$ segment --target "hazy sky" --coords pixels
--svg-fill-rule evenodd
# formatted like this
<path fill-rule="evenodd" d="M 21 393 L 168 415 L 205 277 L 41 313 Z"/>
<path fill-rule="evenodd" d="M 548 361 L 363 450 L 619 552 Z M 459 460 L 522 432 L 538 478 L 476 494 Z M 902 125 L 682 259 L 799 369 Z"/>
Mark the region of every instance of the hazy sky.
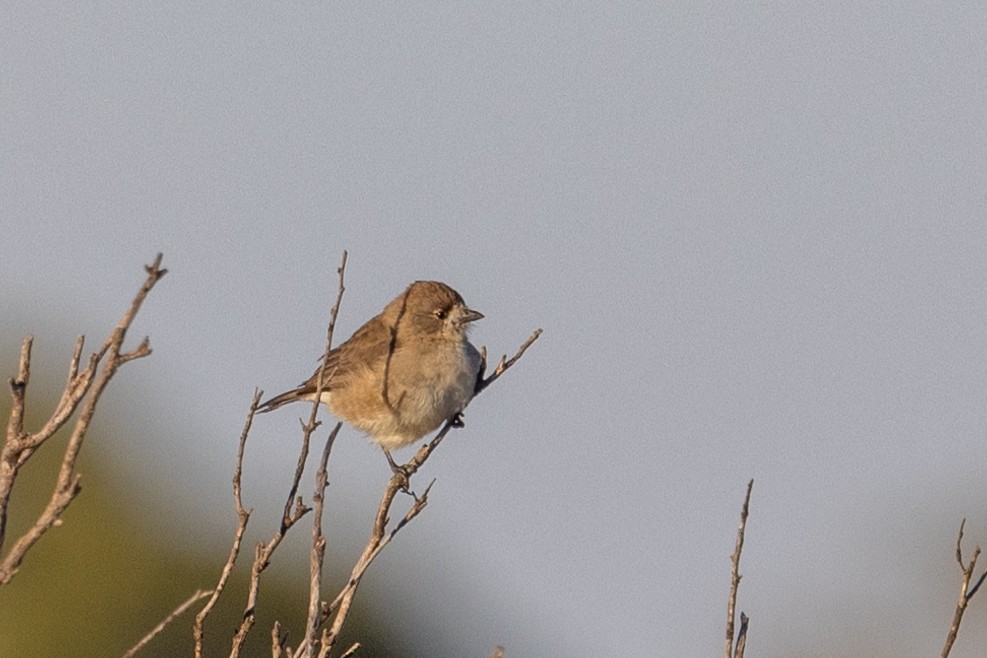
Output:
<path fill-rule="evenodd" d="M 969 543 L 987 542 L 987 257 L 987 8 L 980 3 L 607 4 L 317 3 L 168 3 L 7 3 L 0 29 L 0 272 L 4 285 L 2 370 L 13 373 L 19 336 L 34 332 L 37 363 L 61 375 L 75 332 L 101 336 L 114 324 L 158 250 L 171 271 L 148 302 L 134 332 L 152 335 L 153 357 L 128 367 L 107 403 L 136 415 L 127 449 L 137 483 L 152 482 L 191 535 L 214 535 L 221 556 L 231 517 L 228 483 L 237 436 L 254 387 L 277 393 L 309 376 L 322 346 L 341 251 L 351 253 L 339 335 L 346 337 L 413 279 L 441 278 L 486 315 L 472 336 L 495 354 L 510 353 L 538 326 L 546 332 L 521 363 L 469 408 L 465 423 L 430 461 L 423 480 L 438 478 L 427 511 L 396 540 L 365 582 L 369 590 L 392 587 L 410 621 L 439 616 L 464 656 L 487 656 L 499 642 L 510 656 L 709 656 L 722 651 L 729 564 L 745 483 L 756 478 L 739 605 L 752 619 L 748 656 L 938 656 L 955 601 L 960 575 L 952 553 L 960 518 L 967 517 Z M 345 553 L 363 540 L 387 470 L 379 452 L 349 429 L 336 445 L 330 494 L 355 537 L 329 543 Z M 298 408 L 263 417 L 250 440 L 247 493 L 260 511 L 276 509 L 296 455 Z M 975 600 L 953 657 L 983 655 L 985 601 Z"/>

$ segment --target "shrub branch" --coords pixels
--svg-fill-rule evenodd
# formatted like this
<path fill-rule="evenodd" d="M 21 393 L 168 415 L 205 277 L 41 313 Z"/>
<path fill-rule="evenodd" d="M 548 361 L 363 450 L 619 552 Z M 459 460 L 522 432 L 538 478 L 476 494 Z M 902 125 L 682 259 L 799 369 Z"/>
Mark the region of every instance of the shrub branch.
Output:
<path fill-rule="evenodd" d="M 146 297 L 155 285 L 168 271 L 160 267 L 163 256 L 159 253 L 152 264 L 145 267 L 147 277 L 120 321 L 96 353 L 90 356 L 84 369 L 80 370 L 84 340 L 81 335 L 77 340 L 70 363 L 67 383 L 50 417 L 37 432 L 31 433 L 24 429 L 26 397 L 30 377 L 32 337 L 28 336 L 22 343 L 17 377 L 10 380 L 12 407 L 3 448 L 0 452 L 0 575 L 0 586 L 8 583 L 16 573 L 27 553 L 49 529 L 60 524 L 62 515 L 81 490 L 76 464 L 99 400 L 109 382 L 123 364 L 151 354 L 149 339 L 145 337 L 137 347 L 128 352 L 122 351 L 123 342 Z M 42 445 L 61 429 L 80 407 L 80 412 L 72 429 L 49 502 L 32 526 L 3 555 L 9 502 L 20 469 Z"/>

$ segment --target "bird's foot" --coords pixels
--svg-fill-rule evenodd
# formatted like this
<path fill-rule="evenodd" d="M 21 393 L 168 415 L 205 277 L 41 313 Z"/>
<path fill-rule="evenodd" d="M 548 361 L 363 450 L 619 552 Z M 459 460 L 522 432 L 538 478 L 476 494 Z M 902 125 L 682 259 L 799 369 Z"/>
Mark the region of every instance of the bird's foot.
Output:
<path fill-rule="evenodd" d="M 413 495 L 410 489 L 410 477 L 412 473 L 406 465 L 398 465 L 394 460 L 389 451 L 383 450 L 393 474 L 399 478 L 400 482 L 400 489 L 404 492 Z"/>

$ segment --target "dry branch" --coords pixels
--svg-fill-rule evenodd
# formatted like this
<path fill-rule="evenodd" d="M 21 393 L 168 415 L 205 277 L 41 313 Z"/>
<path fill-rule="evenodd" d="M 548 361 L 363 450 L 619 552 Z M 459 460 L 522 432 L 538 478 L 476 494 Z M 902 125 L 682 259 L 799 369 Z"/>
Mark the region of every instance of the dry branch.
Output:
<path fill-rule="evenodd" d="M 947 658 L 956 639 L 964 613 L 970 601 L 987 577 L 987 572 L 983 573 L 971 588 L 971 583 L 976 564 L 981 552 L 980 545 L 976 546 L 968 564 L 964 564 L 961 545 L 964 533 L 965 519 L 963 519 L 960 526 L 956 543 L 955 556 L 962 573 L 961 588 L 953 618 L 940 658 Z"/>
<path fill-rule="evenodd" d="M 739 569 L 747 520 L 749 512 L 749 505 L 754 481 L 751 479 L 748 484 L 745 498 L 739 522 L 735 550 L 731 558 L 731 584 L 728 602 L 728 607 L 726 631 L 726 643 L 725 658 L 743 658 L 749 620 L 745 614 L 741 613 L 741 625 L 737 639 L 736 652 L 734 648 L 734 632 L 736 601 L 741 576 Z"/>
<path fill-rule="evenodd" d="M 279 528 L 268 542 L 257 543 L 251 569 L 246 606 L 239 626 L 232 640 L 230 656 L 238 656 L 255 621 L 261 574 L 269 565 L 275 551 L 290 529 L 310 510 L 297 494 L 307 458 L 312 434 L 320 424 L 316 419 L 321 395 L 328 377 L 325 369 L 331 347 L 333 333 L 344 288 L 344 276 L 347 254 L 344 250 L 339 270 L 339 285 L 336 300 L 332 308 L 327 333 L 325 352 L 319 372 L 316 396 L 308 423 L 302 425 L 303 438 L 292 481 L 283 510 Z M 238 518 L 238 524 L 230 551 L 214 594 L 197 616 L 193 631 L 196 658 L 202 655 L 203 623 L 218 599 L 235 565 L 250 512 L 243 507 L 241 493 L 242 464 L 246 441 L 262 392 L 256 391 L 241 435 L 233 479 L 233 489 Z M 317 485 L 314 499 L 317 513 L 314 521 L 311 576 L 310 612 L 304 641 L 298 651 L 310 655 L 320 613 L 320 593 L 321 571 L 325 543 L 321 528 L 323 492 L 328 483 L 327 463 L 332 444 L 341 426 L 337 424 L 328 437 L 317 474 Z M 272 632 L 272 656 L 280 656 L 285 649 L 285 640 L 279 622 L 275 622 Z"/>
<path fill-rule="evenodd" d="M 201 658 L 202 654 L 204 635 L 203 625 L 205 620 L 211 612 L 223 591 L 232 572 L 241 547 L 242 541 L 252 510 L 245 509 L 242 503 L 241 489 L 242 467 L 246 441 L 258 405 L 262 395 L 261 390 L 256 389 L 239 442 L 235 468 L 232 480 L 233 494 L 238 520 L 230 552 L 222 569 L 220 577 L 209 600 L 197 614 L 193 625 L 194 651 L 195 658 Z"/>
<path fill-rule="evenodd" d="M 27 336 L 22 345 L 17 377 L 10 380 L 12 407 L 3 448 L 0 452 L 0 556 L 4 545 L 9 501 L 20 469 L 41 445 L 61 429 L 81 406 L 81 411 L 72 429 L 49 502 L 35 522 L 14 544 L 0 560 L 0 585 L 8 583 L 16 573 L 26 554 L 49 529 L 61 522 L 61 516 L 80 491 L 80 477 L 76 472 L 76 463 L 101 396 L 109 382 L 122 364 L 151 354 L 149 339 L 145 337 L 136 348 L 128 352 L 121 351 L 126 335 L 149 292 L 167 272 L 161 265 L 163 256 L 159 253 L 152 264 L 144 267 L 148 275 L 124 315 L 97 352 L 91 355 L 85 368 L 79 371 L 84 341 L 84 336 L 77 339 L 70 365 L 66 386 L 54 410 L 41 429 L 32 434 L 24 429 L 24 417 L 30 372 L 32 338 Z"/>
<path fill-rule="evenodd" d="M 316 475 L 316 488 L 313 494 L 314 515 L 310 556 L 310 591 L 304 638 L 296 653 L 305 656 L 311 656 L 315 649 L 317 636 L 320 624 L 321 602 L 321 583 L 326 541 L 322 527 L 325 490 L 328 484 L 328 459 L 333 444 L 342 424 L 338 422 L 327 439 Z M 333 334 L 345 288 L 345 269 L 348 256 L 348 252 L 344 250 L 338 270 L 338 285 L 336 299 L 330 311 L 330 317 L 327 329 L 324 352 L 318 374 L 315 394 L 308 423 L 303 427 L 304 441 L 308 442 L 310 435 L 318 425 L 316 419 L 322 396 L 327 382 L 332 374 L 326 370 L 332 348 Z"/>
<path fill-rule="evenodd" d="M 346 652 L 344 652 L 340 658 L 349 658 L 355 655 L 361 646 L 358 642 L 352 645 Z"/>
<path fill-rule="evenodd" d="M 214 593 L 213 591 L 209 591 L 197 590 L 194 594 L 176 608 L 163 620 L 153 629 L 142 638 L 129 650 L 123 656 L 123 658 L 132 658 L 141 649 L 146 645 L 166 627 L 170 623 L 176 618 L 182 614 L 199 600 Z"/>
<path fill-rule="evenodd" d="M 313 530 L 310 560 L 310 592 L 305 637 L 300 649 L 303 656 L 310 656 L 314 650 L 316 637 L 320 626 L 321 608 L 321 581 L 326 542 L 322 527 L 325 490 L 328 484 L 328 474 L 327 467 L 329 455 L 333 444 L 342 424 L 337 423 L 327 439 L 316 475 L 316 487 L 313 497 Z"/>
<path fill-rule="evenodd" d="M 293 511 L 289 511 L 291 503 L 291 496 L 289 496 L 284 515 L 278 529 L 268 542 L 259 542 L 255 547 L 255 555 L 251 567 L 251 573 L 248 586 L 247 600 L 239 627 L 234 635 L 231 646 L 231 658 L 239 656 L 247 636 L 256 620 L 256 608 L 259 592 L 261 575 L 270 564 L 273 555 L 288 532 L 310 509 L 304 505 L 299 496 Z M 297 468 L 291 486 L 291 491 L 297 491 L 302 472 Z M 303 464 L 308 451 L 308 441 L 303 446 L 299 461 Z M 254 405 L 251 414 L 256 409 Z"/>

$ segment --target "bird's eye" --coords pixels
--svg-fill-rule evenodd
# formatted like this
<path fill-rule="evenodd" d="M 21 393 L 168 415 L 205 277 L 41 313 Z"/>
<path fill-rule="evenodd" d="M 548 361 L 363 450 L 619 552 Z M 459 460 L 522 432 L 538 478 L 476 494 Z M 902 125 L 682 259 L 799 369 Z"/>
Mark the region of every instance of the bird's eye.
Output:
<path fill-rule="evenodd" d="M 447 315 L 446 311 L 442 309 L 440 309 L 435 311 L 434 310 L 434 314 L 438 319 L 442 320 L 446 319 Z"/>

